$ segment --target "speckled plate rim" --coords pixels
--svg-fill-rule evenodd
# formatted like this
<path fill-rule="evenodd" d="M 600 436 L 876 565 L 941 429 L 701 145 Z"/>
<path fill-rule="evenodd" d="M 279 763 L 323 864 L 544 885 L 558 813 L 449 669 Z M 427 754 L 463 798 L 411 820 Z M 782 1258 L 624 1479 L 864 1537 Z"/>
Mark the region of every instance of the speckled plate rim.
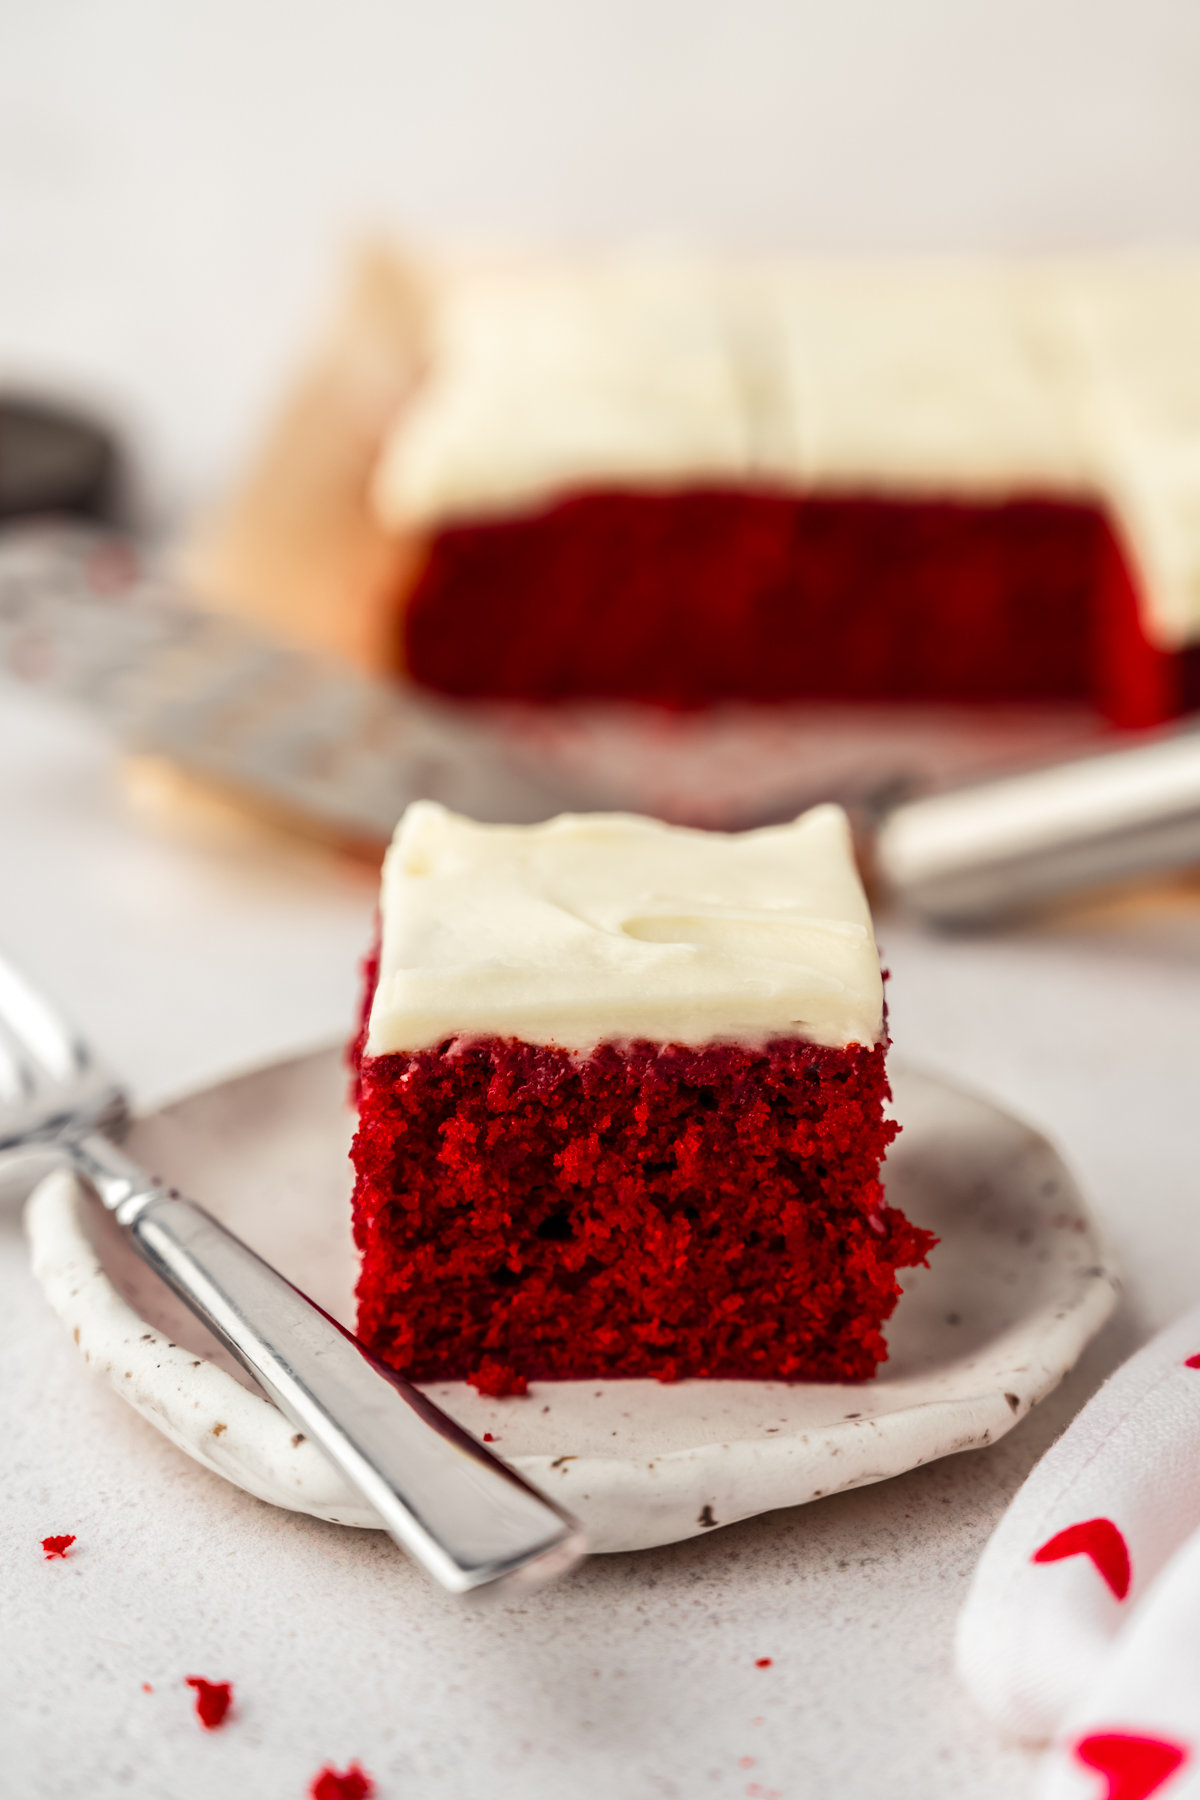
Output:
<path fill-rule="evenodd" d="M 1069 1236 L 1053 1246 L 1067 1261 L 1036 1312 L 988 1342 L 986 1354 L 897 1380 L 847 1388 L 762 1383 L 802 1410 L 793 1429 L 777 1434 L 663 1449 L 653 1455 L 579 1455 L 568 1425 L 546 1427 L 555 1437 L 543 1454 L 513 1454 L 513 1465 L 557 1494 L 582 1520 L 594 1551 L 615 1553 L 680 1540 L 719 1525 L 881 1480 L 938 1458 L 994 1442 L 1056 1386 L 1112 1311 L 1118 1282 L 1066 1169 L 1045 1140 L 988 1103 L 930 1076 L 910 1075 L 1011 1129 L 1023 1182 L 1051 1168 L 1071 1209 Z M 59 1169 L 40 1181 L 25 1214 L 35 1276 L 84 1359 L 121 1397 L 195 1461 L 264 1501 L 344 1525 L 378 1528 L 379 1521 L 327 1461 L 272 1405 L 213 1362 L 167 1337 L 124 1299 L 108 1273 L 89 1226 L 95 1207 L 68 1172 Z M 503 1412 L 459 1384 L 432 1385 L 430 1391 L 477 1432 Z M 619 1384 L 652 1429 L 680 1389 L 639 1382 Z M 534 1400 L 592 1384 L 534 1384 Z M 830 1394 L 858 1405 L 840 1418 L 828 1418 Z M 746 1384 L 691 1383 L 680 1385 L 728 1394 Z M 816 1406 L 810 1428 L 800 1431 L 809 1397 Z M 1034 1239 L 1029 1250 L 1044 1262 L 1050 1252 Z"/>

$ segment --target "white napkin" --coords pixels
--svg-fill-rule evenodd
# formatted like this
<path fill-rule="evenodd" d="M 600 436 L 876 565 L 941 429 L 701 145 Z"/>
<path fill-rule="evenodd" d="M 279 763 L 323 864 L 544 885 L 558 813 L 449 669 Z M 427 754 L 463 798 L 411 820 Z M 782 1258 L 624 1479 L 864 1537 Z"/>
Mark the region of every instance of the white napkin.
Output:
<path fill-rule="evenodd" d="M 1007 1733 L 1029 1740 L 1053 1739 L 1035 1792 L 1043 1800 L 1200 1800 L 1200 1314 L 1198 1307 L 1137 1354 L 1111 1378 L 1039 1463 L 1011 1504 L 983 1555 L 960 1619 L 957 1648 L 958 1669 L 980 1707 Z"/>

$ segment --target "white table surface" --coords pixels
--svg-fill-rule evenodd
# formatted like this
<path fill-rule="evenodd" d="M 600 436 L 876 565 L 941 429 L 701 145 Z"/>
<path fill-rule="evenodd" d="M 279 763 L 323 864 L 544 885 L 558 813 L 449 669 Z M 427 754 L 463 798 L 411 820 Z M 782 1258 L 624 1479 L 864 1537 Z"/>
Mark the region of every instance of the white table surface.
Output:
<path fill-rule="evenodd" d="M 1101 1377 L 1144 1336 L 1197 1298 L 1200 1239 L 1193 1140 L 1196 1022 L 1200 1015 L 1200 896 L 996 938 L 939 941 L 884 920 L 894 1038 L 905 1054 L 981 1088 L 1051 1133 L 1072 1163 L 1127 1268 L 1128 1294 L 1119 1315 L 1057 1395 L 999 1444 L 870 1488 L 735 1526 L 673 1548 L 592 1560 L 571 1581 L 519 1603 L 472 1611 L 435 1592 L 384 1538 L 269 1509 L 193 1465 L 87 1373 L 33 1282 L 16 1216 L 0 1225 L 2 1598 L 3 1790 L 17 1796 L 145 1796 L 154 1800 L 299 1797 L 321 1764 L 362 1761 L 383 1800 L 684 1800 L 1013 1798 L 1029 1791 L 1031 1753 L 998 1743 L 953 1681 L 950 1635 L 971 1569 L 1008 1496 Z M 27 698 L 0 691 L 0 945 L 63 1003 L 124 1072 L 141 1104 L 345 1031 L 375 895 L 372 878 L 314 853 L 219 825 L 167 829 L 123 798 L 110 752 L 88 728 Z M 200 1731 L 184 1676 L 234 1681 L 236 1714 L 220 1733 Z M 45 1563 L 39 1539 L 67 1531 L 79 1539 L 67 1562 Z"/>

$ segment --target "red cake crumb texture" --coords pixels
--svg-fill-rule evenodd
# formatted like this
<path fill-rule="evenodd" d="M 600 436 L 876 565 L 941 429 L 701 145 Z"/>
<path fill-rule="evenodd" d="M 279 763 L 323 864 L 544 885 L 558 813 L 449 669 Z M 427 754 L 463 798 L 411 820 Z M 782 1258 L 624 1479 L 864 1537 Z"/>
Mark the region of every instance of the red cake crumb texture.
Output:
<path fill-rule="evenodd" d="M 467 1380 L 482 1395 L 493 1397 L 525 1396 L 528 1392 L 528 1383 L 526 1377 L 507 1365 L 485 1355 L 478 1368 L 468 1371 Z"/>
<path fill-rule="evenodd" d="M 772 1666 L 773 1659 L 769 1657 L 763 1657 L 756 1660 L 755 1665 L 758 1668 L 767 1668 Z"/>
<path fill-rule="evenodd" d="M 1039 496 L 990 503 L 696 488 L 665 492 L 591 491 L 514 517 L 452 526 L 437 533 L 404 615 L 404 661 L 416 680 L 454 695 L 535 700 L 602 695 L 692 706 L 732 697 L 766 702 L 818 696 L 847 700 L 1090 702 L 1121 727 L 1152 725 L 1200 703 L 1200 648 L 1174 653 L 1155 648 L 1144 632 L 1134 575 L 1101 507 Z"/>
<path fill-rule="evenodd" d="M 355 1142 L 354 1230 L 362 1257 L 357 1331 L 378 1356 L 416 1380 L 470 1379 L 486 1394 L 518 1392 L 528 1380 L 637 1376 L 862 1380 L 888 1354 L 881 1329 L 900 1296 L 895 1270 L 922 1262 L 937 1239 L 884 1202 L 879 1163 L 898 1126 L 884 1119 L 884 1046 L 831 1049 L 786 1037 L 759 1047 L 602 1044 L 590 1055 L 490 1037 L 422 1051 L 359 1058 L 360 1123 Z"/>
<path fill-rule="evenodd" d="M 186 1684 L 196 1691 L 195 1710 L 205 1729 L 214 1730 L 222 1727 L 232 1703 L 232 1683 L 212 1683 L 195 1675 L 185 1678 Z"/>
<path fill-rule="evenodd" d="M 76 1541 L 75 1534 L 63 1534 L 65 1535 L 50 1536 L 41 1540 L 41 1546 L 45 1554 L 45 1560 L 66 1559 L 69 1549 Z"/>
<path fill-rule="evenodd" d="M 355 1761 L 341 1774 L 328 1766 L 322 1769 L 313 1780 L 309 1789 L 311 1800 L 370 1800 L 375 1793 L 375 1785 L 371 1777 Z"/>

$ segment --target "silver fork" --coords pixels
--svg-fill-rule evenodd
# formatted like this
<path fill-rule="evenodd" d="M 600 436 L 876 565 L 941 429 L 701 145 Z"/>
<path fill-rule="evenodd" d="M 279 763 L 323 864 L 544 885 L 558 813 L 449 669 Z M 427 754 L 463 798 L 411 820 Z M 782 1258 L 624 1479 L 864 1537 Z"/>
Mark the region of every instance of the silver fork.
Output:
<path fill-rule="evenodd" d="M 89 1184 L 143 1260 L 223 1342 L 288 1418 L 316 1443 L 371 1505 L 390 1534 L 448 1589 L 459 1594 L 512 1582 L 535 1584 L 567 1570 L 587 1548 L 578 1524 L 369 1351 L 200 1206 L 143 1172 L 111 1140 L 128 1115 L 124 1095 L 81 1039 L 16 971 L 0 959 L 0 1155 L 27 1149 L 53 1150 Z"/>

